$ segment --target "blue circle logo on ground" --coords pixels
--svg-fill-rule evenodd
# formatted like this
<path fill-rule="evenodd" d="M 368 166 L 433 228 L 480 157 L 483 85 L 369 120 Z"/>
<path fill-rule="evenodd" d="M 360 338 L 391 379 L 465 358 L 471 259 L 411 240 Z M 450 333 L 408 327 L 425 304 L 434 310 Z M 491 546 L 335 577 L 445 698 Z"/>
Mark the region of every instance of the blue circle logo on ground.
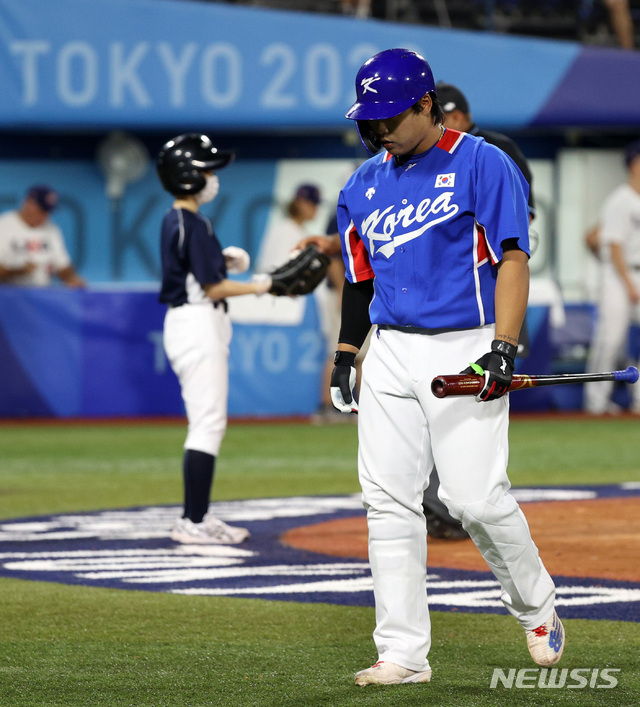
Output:
<path fill-rule="evenodd" d="M 287 531 L 324 522 L 365 516 L 358 495 L 322 497 L 293 497 L 212 503 L 212 514 L 230 523 L 247 527 L 253 535 L 243 545 L 180 545 L 169 540 L 170 529 L 181 511 L 177 506 L 145 507 L 0 521 L 0 576 L 78 585 L 181 594 L 257 598 L 373 607 L 372 582 L 368 562 L 360 558 L 341 557 L 299 549 L 281 541 Z M 640 621 L 640 583 L 615 581 L 593 577 L 578 578 L 553 575 L 557 588 L 557 604 L 564 618 L 592 618 L 631 621 Z M 430 566 L 427 583 L 430 606 L 432 610 L 483 613 L 504 613 L 499 584 L 491 573 Z M 603 497 L 640 495 L 640 488 L 624 487 L 513 489 L 519 503 L 560 500 L 584 500 Z"/>

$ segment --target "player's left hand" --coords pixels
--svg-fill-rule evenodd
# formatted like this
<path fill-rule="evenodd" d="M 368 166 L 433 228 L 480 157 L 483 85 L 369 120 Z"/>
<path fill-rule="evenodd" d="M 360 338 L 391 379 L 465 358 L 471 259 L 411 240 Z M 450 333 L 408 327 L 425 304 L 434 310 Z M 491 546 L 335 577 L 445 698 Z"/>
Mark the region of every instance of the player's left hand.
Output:
<path fill-rule="evenodd" d="M 355 353 L 342 351 L 336 351 L 335 364 L 331 377 L 331 383 L 330 394 L 332 403 L 335 408 L 341 412 L 346 413 L 358 413 L 358 405 L 355 399 L 356 374 L 355 363 Z"/>
<path fill-rule="evenodd" d="M 485 402 L 497 399 L 507 393 L 512 380 L 515 364 L 515 358 L 517 351 L 517 347 L 504 341 L 496 339 L 491 343 L 491 351 L 485 354 L 461 373 L 466 374 L 474 374 L 484 375 L 485 385 L 475 399 L 479 402 Z"/>
<path fill-rule="evenodd" d="M 236 246 L 228 246 L 222 251 L 228 273 L 233 274 L 240 274 L 246 272 L 250 265 L 250 257 L 248 251 Z"/>

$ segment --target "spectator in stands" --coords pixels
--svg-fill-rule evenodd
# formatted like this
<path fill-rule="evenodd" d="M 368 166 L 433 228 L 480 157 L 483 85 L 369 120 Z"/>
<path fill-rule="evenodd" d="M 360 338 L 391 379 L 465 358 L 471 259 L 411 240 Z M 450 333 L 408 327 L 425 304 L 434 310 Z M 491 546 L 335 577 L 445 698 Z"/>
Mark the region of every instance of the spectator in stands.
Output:
<path fill-rule="evenodd" d="M 371 12 L 371 0 L 340 0 L 340 7 L 343 14 L 349 15 L 353 15 L 359 18 L 365 18 L 370 16 Z"/>
<path fill-rule="evenodd" d="M 619 46 L 624 49 L 634 49 L 634 27 L 629 0 L 603 0 L 606 6 L 609 14 L 610 23 Z"/>
<path fill-rule="evenodd" d="M 83 287 L 87 284 L 76 272 L 66 248 L 61 230 L 50 218 L 58 203 L 58 194 L 51 187 L 44 185 L 35 185 L 29 189 L 20 208 L 0 215 L 0 283 L 24 286 L 45 287 L 50 285 L 54 275 L 69 287 Z"/>
<path fill-rule="evenodd" d="M 612 31 L 616 44 L 623 49 L 634 49 L 634 32 L 633 19 L 630 0 L 578 0 L 578 15 L 580 22 L 590 24 L 595 22 L 599 27 L 604 21 L 604 17 L 600 17 L 605 9 L 608 21 L 608 29 Z"/>
<path fill-rule="evenodd" d="M 625 147 L 624 159 L 629 175 L 627 182 L 617 187 L 604 201 L 600 222 L 600 291 L 596 327 L 587 365 L 588 372 L 611 371 L 624 353 L 630 324 L 634 321 L 640 324 L 640 139 Z M 611 402 L 613 382 L 597 382 L 585 386 L 585 410 L 593 415 L 614 414 L 621 410 Z M 632 411 L 640 415 L 640 387 L 636 384 L 632 389 Z"/>

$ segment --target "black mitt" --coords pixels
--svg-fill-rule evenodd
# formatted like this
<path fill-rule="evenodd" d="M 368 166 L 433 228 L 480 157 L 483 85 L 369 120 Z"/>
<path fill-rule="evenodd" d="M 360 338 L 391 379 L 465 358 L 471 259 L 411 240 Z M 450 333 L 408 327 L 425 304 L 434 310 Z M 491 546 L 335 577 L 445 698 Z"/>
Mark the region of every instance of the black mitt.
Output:
<path fill-rule="evenodd" d="M 329 257 L 319 251 L 316 246 L 310 245 L 296 254 L 269 274 L 272 279 L 270 294 L 277 296 L 284 296 L 307 295 L 314 291 L 325 276 L 330 262 Z"/>

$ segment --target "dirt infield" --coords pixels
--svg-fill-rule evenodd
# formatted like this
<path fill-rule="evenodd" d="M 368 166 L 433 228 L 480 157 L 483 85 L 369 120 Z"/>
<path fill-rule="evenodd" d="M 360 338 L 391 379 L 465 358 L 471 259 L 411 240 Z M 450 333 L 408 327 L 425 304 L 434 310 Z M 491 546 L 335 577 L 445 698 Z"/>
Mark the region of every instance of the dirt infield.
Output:
<path fill-rule="evenodd" d="M 575 577 L 589 577 L 636 582 L 640 581 L 640 566 L 636 560 L 640 555 L 640 498 L 595 499 L 597 500 L 527 503 L 522 506 L 541 556 L 550 574 Z M 286 544 L 299 549 L 343 557 L 367 558 L 367 536 L 366 519 L 359 517 L 333 521 L 298 528 L 288 532 L 281 538 Z M 428 566 L 458 569 L 486 571 L 487 567 L 471 540 L 449 541 L 430 539 L 428 546 Z"/>

